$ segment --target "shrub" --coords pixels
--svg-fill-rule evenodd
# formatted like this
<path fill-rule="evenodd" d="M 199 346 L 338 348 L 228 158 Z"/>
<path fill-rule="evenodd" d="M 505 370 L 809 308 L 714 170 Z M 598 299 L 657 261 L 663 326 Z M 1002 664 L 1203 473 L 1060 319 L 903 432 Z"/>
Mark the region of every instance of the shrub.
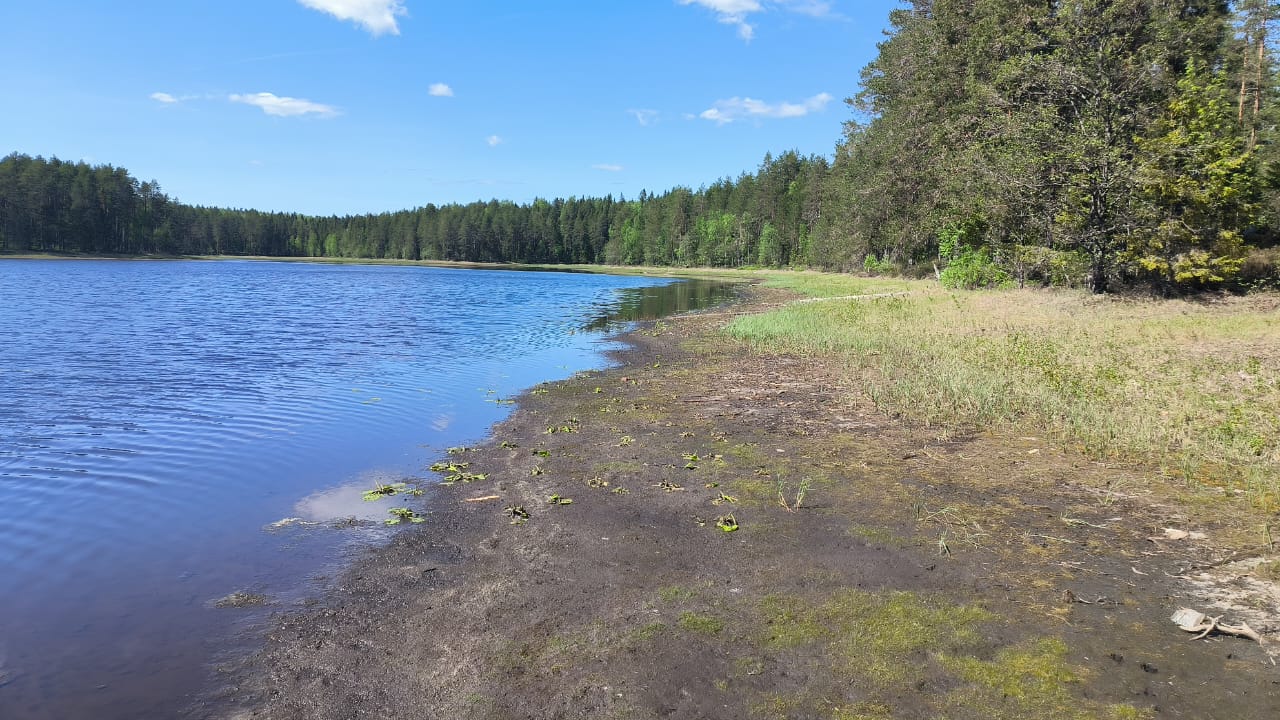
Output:
<path fill-rule="evenodd" d="M 938 232 L 939 258 L 948 264 L 939 274 L 940 284 L 949 289 L 972 289 L 1001 286 L 1010 282 L 1011 276 L 993 261 L 989 250 L 982 243 L 981 239 L 985 231 L 985 223 L 977 216 L 958 222 L 949 224 Z"/>
<path fill-rule="evenodd" d="M 971 289 L 996 287 L 1007 284 L 1011 281 L 1010 274 L 996 264 L 985 247 L 978 249 L 965 249 L 955 256 L 939 276 L 940 284 L 949 289 Z"/>
<path fill-rule="evenodd" d="M 873 254 L 868 254 L 864 259 L 863 268 L 868 274 L 877 275 L 896 274 L 899 270 L 894 264 L 885 260 L 880 260 Z"/>

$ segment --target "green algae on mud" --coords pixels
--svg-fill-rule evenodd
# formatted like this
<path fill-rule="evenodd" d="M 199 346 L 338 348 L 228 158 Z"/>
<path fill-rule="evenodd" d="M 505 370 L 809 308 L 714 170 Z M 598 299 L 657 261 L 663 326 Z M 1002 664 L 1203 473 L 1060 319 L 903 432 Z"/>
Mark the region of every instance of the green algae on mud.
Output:
<path fill-rule="evenodd" d="M 790 651 L 794 671 L 810 674 L 830 666 L 836 680 L 854 686 L 861 700 L 847 707 L 847 690 L 821 686 L 804 689 L 785 703 L 790 713 L 821 715 L 823 707 L 832 708 L 831 717 L 893 718 L 895 699 L 915 693 L 920 696 L 922 709 L 932 716 L 1002 718 L 1137 718 L 1145 715 L 1132 705 L 1089 701 L 1077 694 L 1087 670 L 1068 665 L 1066 645 L 1053 637 L 1027 641 L 998 650 L 992 658 L 982 628 L 997 618 L 982 608 L 952 604 L 941 597 L 905 592 L 872 593 L 848 590 L 836 592 L 815 604 L 794 596 L 769 596 L 762 601 L 761 608 L 768 634 L 766 647 Z M 765 715 L 783 699 L 775 694 L 760 708 Z"/>

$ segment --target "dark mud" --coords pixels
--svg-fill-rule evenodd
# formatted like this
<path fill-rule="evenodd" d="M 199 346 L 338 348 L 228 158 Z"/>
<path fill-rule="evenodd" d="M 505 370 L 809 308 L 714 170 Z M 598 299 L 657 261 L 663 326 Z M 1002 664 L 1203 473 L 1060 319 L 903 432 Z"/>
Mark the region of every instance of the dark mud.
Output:
<path fill-rule="evenodd" d="M 727 318 L 722 313 L 673 319 L 635 331 L 617 369 L 578 376 L 531 392 L 485 446 L 461 456 L 485 480 L 429 489 L 427 520 L 359 562 L 310 610 L 278 616 L 259 655 L 219 669 L 223 688 L 193 713 L 199 717 L 246 718 L 1271 718 L 1280 716 L 1280 672 L 1260 645 L 1231 637 L 1193 641 L 1167 620 L 1176 607 L 1204 600 L 1184 578 L 1224 558 L 1210 523 L 1198 524 L 1209 540 L 1153 541 L 1164 529 L 1199 522 L 1195 512 L 1145 490 L 1154 480 L 1140 469 L 1107 467 L 1036 437 L 976 436 L 948 441 L 880 414 L 847 390 L 834 361 L 754 354 L 717 334 Z M 782 296 L 757 289 L 752 302 L 776 304 Z M 739 529 L 725 533 L 716 521 L 731 514 Z M 526 521 L 505 510 L 518 505 L 529 513 Z M 549 504 L 552 494 L 573 503 Z"/>

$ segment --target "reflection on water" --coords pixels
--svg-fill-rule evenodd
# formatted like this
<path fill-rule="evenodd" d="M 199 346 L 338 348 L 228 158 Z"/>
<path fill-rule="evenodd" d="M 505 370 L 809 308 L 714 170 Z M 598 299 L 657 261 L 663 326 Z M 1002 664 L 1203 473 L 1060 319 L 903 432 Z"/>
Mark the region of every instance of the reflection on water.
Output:
<path fill-rule="evenodd" d="M 0 719 L 172 717 L 201 686 L 209 664 L 244 624 L 259 621 L 269 609 L 217 609 L 209 602 L 245 588 L 271 596 L 276 611 L 320 590 L 311 578 L 332 573 L 352 554 L 387 537 L 386 501 L 364 503 L 359 494 L 379 482 L 431 475 L 424 470 L 445 447 L 476 441 L 510 409 L 497 402 L 539 382 L 598 365 L 615 323 L 659 310 L 689 309 L 724 295 L 654 278 L 389 267 L 230 262 L 10 261 L 0 264 L 0 543 Z M 287 517 L 301 522 L 265 531 Z"/>
<path fill-rule="evenodd" d="M 393 506 L 390 498 L 369 501 L 364 499 L 364 492 L 380 485 L 389 485 L 404 480 L 401 476 L 375 472 L 363 474 L 358 482 L 325 489 L 309 495 L 297 502 L 292 512 L 304 522 L 323 523 L 352 519 L 359 521 L 382 521 L 387 519 L 387 508 Z"/>
<path fill-rule="evenodd" d="M 739 288 L 731 283 L 711 280 L 694 279 L 666 285 L 625 288 L 617 291 L 617 300 L 610 304 L 606 312 L 597 315 L 588 322 L 585 329 L 595 331 L 614 329 L 625 322 L 655 319 L 692 309 L 711 307 L 733 299 Z"/>

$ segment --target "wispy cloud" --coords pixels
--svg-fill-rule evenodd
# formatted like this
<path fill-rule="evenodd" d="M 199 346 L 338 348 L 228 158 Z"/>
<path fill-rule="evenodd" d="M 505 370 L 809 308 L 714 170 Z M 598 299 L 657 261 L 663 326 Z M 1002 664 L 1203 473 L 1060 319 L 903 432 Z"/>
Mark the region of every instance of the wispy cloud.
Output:
<path fill-rule="evenodd" d="M 495 147 L 503 143 L 504 139 L 497 135 L 491 135 L 486 138 L 486 143 L 491 147 Z"/>
<path fill-rule="evenodd" d="M 778 0 L 779 4 L 788 11 L 817 18 L 834 18 L 838 16 L 832 11 L 832 3 L 821 0 Z"/>
<path fill-rule="evenodd" d="M 383 34 L 399 35 L 397 18 L 407 16 L 408 12 L 402 0 L 297 0 L 301 5 L 331 15 L 340 20 L 352 21 L 376 37 Z"/>
<path fill-rule="evenodd" d="M 767 118 L 772 119 L 801 117 L 823 110 L 833 98 L 830 94 L 824 92 L 798 103 L 784 102 L 772 104 L 757 99 L 736 97 L 718 101 L 711 107 L 698 115 L 703 119 L 713 121 L 720 125 L 746 118 Z"/>
<path fill-rule="evenodd" d="M 184 103 L 194 100 L 205 100 L 216 99 L 216 96 L 197 94 L 186 94 L 178 96 L 165 92 L 153 92 L 148 97 L 154 101 L 166 105 L 172 105 Z"/>
<path fill-rule="evenodd" d="M 232 102 L 250 105 L 259 108 L 268 115 L 283 117 L 289 117 L 313 114 L 323 117 L 335 117 L 339 112 L 336 107 L 297 98 L 277 96 L 269 91 L 253 94 L 233 94 L 227 97 Z"/>
<path fill-rule="evenodd" d="M 754 39 L 755 27 L 749 20 L 752 15 L 775 9 L 816 18 L 834 18 L 839 17 L 832 11 L 832 3 L 826 0 L 773 0 L 767 3 L 756 0 L 678 0 L 681 5 L 698 5 L 715 13 L 718 22 L 736 27 L 739 35 L 745 42 Z"/>
<path fill-rule="evenodd" d="M 448 84 L 436 82 L 430 85 L 428 90 L 428 94 L 435 97 L 454 97 L 454 90 Z"/>
<path fill-rule="evenodd" d="M 596 164 L 592 165 L 592 168 L 598 170 L 608 172 L 622 172 L 624 169 L 623 165 L 602 163 L 603 164 Z"/>
<path fill-rule="evenodd" d="M 626 112 L 635 117 L 638 123 L 642 126 L 648 126 L 656 121 L 659 115 L 658 110 L 646 109 L 630 109 Z"/>
<path fill-rule="evenodd" d="M 725 24 L 735 26 L 738 30 L 739 36 L 748 41 L 754 37 L 754 27 L 747 21 L 747 17 L 751 14 L 760 12 L 764 9 L 761 3 L 756 0 L 679 0 L 681 5 L 688 5 L 695 4 L 709 9 L 715 13 L 719 22 Z"/>

